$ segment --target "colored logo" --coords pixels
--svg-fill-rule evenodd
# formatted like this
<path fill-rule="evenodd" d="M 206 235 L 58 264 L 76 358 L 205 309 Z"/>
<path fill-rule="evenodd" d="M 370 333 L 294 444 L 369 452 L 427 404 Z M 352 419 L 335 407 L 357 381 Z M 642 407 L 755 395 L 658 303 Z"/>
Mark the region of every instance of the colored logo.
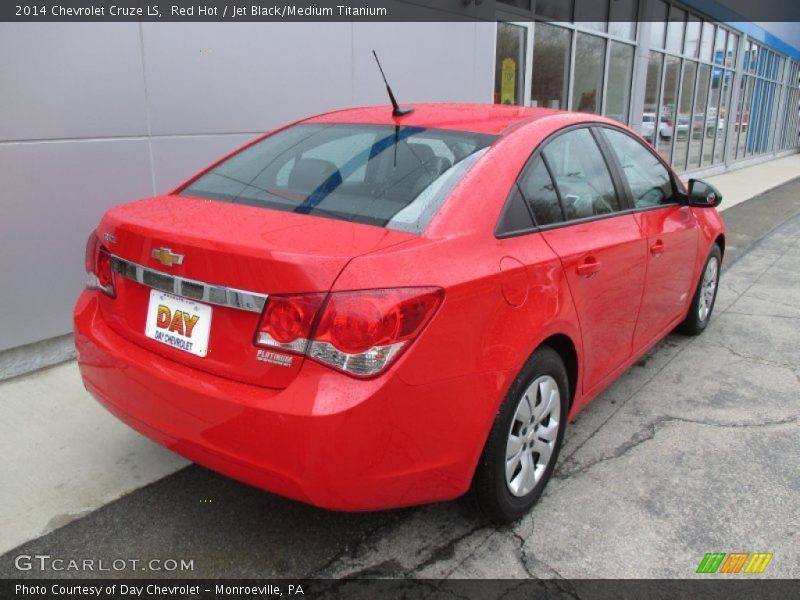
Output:
<path fill-rule="evenodd" d="M 192 315 L 177 309 L 173 314 L 168 307 L 162 304 L 158 306 L 157 312 L 156 323 L 158 328 L 165 329 L 183 336 L 191 338 L 193 329 L 200 318 L 199 315 Z"/>
<path fill-rule="evenodd" d="M 173 253 L 170 248 L 162 247 L 152 250 L 152 257 L 166 266 L 181 265 L 185 255 Z"/>
<path fill-rule="evenodd" d="M 717 552 L 713 553 L 706 553 L 697 568 L 696 572 L 706 574 L 737 574 L 742 573 L 753 574 L 764 573 L 773 556 L 773 553 L 730 553 Z"/>

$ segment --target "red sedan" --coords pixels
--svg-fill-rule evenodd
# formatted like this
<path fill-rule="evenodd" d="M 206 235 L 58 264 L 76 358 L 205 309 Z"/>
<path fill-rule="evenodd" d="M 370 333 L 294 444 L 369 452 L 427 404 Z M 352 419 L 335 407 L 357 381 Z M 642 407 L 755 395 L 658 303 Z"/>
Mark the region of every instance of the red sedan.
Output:
<path fill-rule="evenodd" d="M 109 209 L 89 239 L 86 257 L 88 284 L 74 308 L 75 336 L 81 373 L 87 389 L 109 410 L 138 431 L 198 463 L 261 488 L 319 506 L 341 510 L 371 510 L 451 499 L 471 491 L 482 511 L 499 522 L 514 519 L 534 505 L 553 471 L 567 422 L 661 338 L 676 328 L 695 335 L 706 327 L 713 307 L 725 241 L 717 190 L 702 181 L 691 180 L 688 189 L 641 137 L 615 121 L 594 115 L 504 106 L 421 104 L 399 114 L 384 106 L 339 111 L 310 118 L 273 131 L 217 162 L 169 194 Z"/>

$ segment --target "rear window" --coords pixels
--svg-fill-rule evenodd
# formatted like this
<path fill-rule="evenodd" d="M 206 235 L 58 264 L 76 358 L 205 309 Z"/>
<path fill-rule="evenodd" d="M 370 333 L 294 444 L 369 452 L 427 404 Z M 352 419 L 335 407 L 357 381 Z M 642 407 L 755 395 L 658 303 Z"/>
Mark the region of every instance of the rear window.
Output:
<path fill-rule="evenodd" d="M 183 195 L 211 199 L 367 224 L 416 233 L 422 232 L 455 186 L 497 136 L 456 131 L 402 126 L 331 124 L 299 124 L 280 131 L 230 157 L 179 191 Z"/>

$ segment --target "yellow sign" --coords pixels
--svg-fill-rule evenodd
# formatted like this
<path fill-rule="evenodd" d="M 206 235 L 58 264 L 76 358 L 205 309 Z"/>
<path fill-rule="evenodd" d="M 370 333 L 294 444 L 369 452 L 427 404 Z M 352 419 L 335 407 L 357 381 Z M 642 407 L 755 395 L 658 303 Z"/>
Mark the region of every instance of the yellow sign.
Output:
<path fill-rule="evenodd" d="M 511 58 L 504 58 L 501 64 L 501 93 L 500 102 L 503 104 L 516 104 L 516 75 L 517 65 L 515 60 Z"/>

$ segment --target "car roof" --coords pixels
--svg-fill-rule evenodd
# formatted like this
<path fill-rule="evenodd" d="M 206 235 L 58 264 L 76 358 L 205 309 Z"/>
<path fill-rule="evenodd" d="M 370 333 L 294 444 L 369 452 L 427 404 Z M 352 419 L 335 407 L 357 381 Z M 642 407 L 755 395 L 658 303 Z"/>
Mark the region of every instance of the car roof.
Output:
<path fill-rule="evenodd" d="M 541 108 L 531 108 L 514 105 L 450 103 L 419 103 L 401 105 L 414 108 L 413 112 L 401 117 L 393 117 L 391 105 L 371 106 L 347 109 L 326 113 L 306 119 L 303 123 L 333 123 L 398 125 L 439 129 L 446 129 L 498 135 L 519 124 L 550 116 L 572 114 L 565 111 Z M 595 115 L 585 115 L 588 120 Z M 576 118 L 576 123 L 582 119 Z"/>

